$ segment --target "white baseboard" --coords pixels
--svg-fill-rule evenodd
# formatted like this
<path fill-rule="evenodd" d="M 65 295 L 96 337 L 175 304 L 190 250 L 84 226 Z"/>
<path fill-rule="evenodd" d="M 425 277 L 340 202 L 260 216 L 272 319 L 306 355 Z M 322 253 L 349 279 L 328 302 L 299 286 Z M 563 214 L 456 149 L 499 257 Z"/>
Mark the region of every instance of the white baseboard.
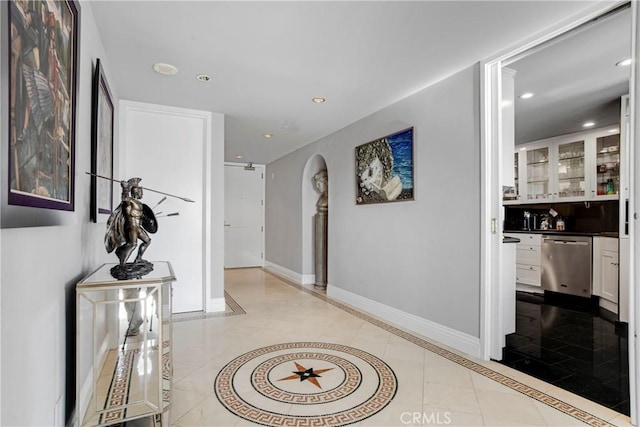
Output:
<path fill-rule="evenodd" d="M 301 283 L 302 285 L 306 285 L 315 284 L 315 274 L 304 274 L 301 276 L 302 280 Z"/>
<path fill-rule="evenodd" d="M 299 273 L 293 271 L 286 268 L 265 260 L 264 265 L 265 270 L 270 271 L 279 275 L 283 276 L 288 279 L 298 284 L 303 284 L 303 276 Z"/>
<path fill-rule="evenodd" d="M 350 305 L 364 312 L 378 317 L 390 323 L 434 340 L 477 358 L 481 358 L 480 339 L 436 323 L 402 311 L 328 284 L 327 289 L 327 296 Z M 265 260 L 265 270 L 275 273 L 305 287 L 312 287 L 316 280 L 310 283 L 305 283 L 310 275 L 302 275 L 278 265 Z"/>
<path fill-rule="evenodd" d="M 481 357 L 481 352 L 480 339 L 478 338 L 411 314 L 372 300 L 337 287 L 329 285 L 327 288 L 327 296 L 350 305 L 364 312 L 369 313 L 391 323 L 453 348 L 472 356 L 479 358 Z"/>
<path fill-rule="evenodd" d="M 208 305 L 207 310 L 208 313 L 223 312 L 226 310 L 226 304 L 224 296 L 223 298 L 211 298 Z"/>
<path fill-rule="evenodd" d="M 618 314 L 618 304 L 605 299 L 605 298 L 600 297 L 599 302 L 600 307 L 604 308 L 609 311 L 615 314 Z"/>

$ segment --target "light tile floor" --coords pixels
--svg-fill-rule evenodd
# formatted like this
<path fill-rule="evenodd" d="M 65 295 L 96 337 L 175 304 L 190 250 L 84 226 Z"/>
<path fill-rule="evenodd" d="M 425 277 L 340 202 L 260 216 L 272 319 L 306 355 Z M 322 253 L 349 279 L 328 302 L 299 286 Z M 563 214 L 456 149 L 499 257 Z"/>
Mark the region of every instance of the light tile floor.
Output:
<path fill-rule="evenodd" d="M 497 363 L 477 360 L 419 336 L 407 332 L 327 298 L 324 294 L 294 284 L 259 269 L 239 269 L 225 271 L 225 290 L 240 308 L 218 316 L 176 316 L 174 324 L 174 387 L 172 408 L 170 414 L 171 426 L 235 426 L 256 425 L 229 412 L 219 401 L 214 392 L 214 382 L 219 371 L 228 363 L 240 355 L 261 347 L 290 342 L 314 341 L 345 345 L 363 350 L 382 360 L 394 370 L 399 384 L 397 393 L 391 403 L 380 412 L 354 425 L 367 426 L 414 426 L 437 425 L 472 426 L 517 426 L 630 425 L 628 417 Z"/>

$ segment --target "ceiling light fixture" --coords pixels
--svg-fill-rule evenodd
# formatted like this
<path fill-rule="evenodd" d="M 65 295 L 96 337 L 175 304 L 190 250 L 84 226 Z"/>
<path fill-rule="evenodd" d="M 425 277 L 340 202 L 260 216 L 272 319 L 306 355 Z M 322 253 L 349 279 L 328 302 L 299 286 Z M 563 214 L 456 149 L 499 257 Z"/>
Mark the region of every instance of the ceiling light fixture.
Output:
<path fill-rule="evenodd" d="M 262 136 L 265 138 L 269 139 L 274 137 L 275 136 L 271 133 L 266 133 Z"/>
<path fill-rule="evenodd" d="M 528 93 L 525 93 L 521 95 L 520 96 L 521 99 L 526 99 L 530 98 L 534 96 L 534 94 L 530 92 L 526 92 Z"/>
<path fill-rule="evenodd" d="M 241 155 L 236 155 L 236 159 L 242 159 L 243 156 Z"/>
<path fill-rule="evenodd" d="M 628 66 L 630 65 L 632 61 L 631 58 L 626 58 L 626 59 L 619 61 L 616 64 L 616 66 L 622 67 L 623 66 Z"/>
<path fill-rule="evenodd" d="M 325 98 L 319 97 L 315 97 L 311 99 L 314 103 L 319 104 L 323 103 L 327 100 Z"/>
<path fill-rule="evenodd" d="M 153 66 L 153 70 L 159 74 L 163 75 L 172 76 L 177 74 L 178 70 L 176 67 L 170 64 L 164 63 L 155 63 Z"/>
<path fill-rule="evenodd" d="M 211 76 L 210 76 L 206 74 L 199 74 L 195 76 L 198 81 L 204 82 L 208 82 L 212 80 Z"/>
<path fill-rule="evenodd" d="M 620 131 L 616 128 L 614 128 L 607 131 L 610 133 L 617 133 Z"/>
<path fill-rule="evenodd" d="M 583 127 L 592 127 L 596 124 L 593 122 L 585 122 L 583 125 Z"/>

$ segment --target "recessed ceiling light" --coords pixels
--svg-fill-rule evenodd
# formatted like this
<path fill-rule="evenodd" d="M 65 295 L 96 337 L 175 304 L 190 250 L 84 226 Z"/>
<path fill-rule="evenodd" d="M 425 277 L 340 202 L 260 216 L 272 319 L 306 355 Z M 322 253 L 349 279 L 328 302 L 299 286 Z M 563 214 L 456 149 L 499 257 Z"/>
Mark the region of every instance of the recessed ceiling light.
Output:
<path fill-rule="evenodd" d="M 628 66 L 630 65 L 632 61 L 631 58 L 627 58 L 627 59 L 622 60 L 616 63 L 616 66 L 620 66 L 620 67 L 624 66 Z"/>
<path fill-rule="evenodd" d="M 269 139 L 274 137 L 275 136 L 271 133 L 266 133 L 262 136 L 265 138 Z"/>
<path fill-rule="evenodd" d="M 591 127 L 595 125 L 595 123 L 593 122 L 585 122 L 583 125 L 583 127 Z"/>
<path fill-rule="evenodd" d="M 521 95 L 520 96 L 521 99 L 526 99 L 530 98 L 534 96 L 534 94 L 530 92 L 526 92 L 528 93 L 525 93 Z"/>
<path fill-rule="evenodd" d="M 206 74 L 198 74 L 197 76 L 196 74 L 196 79 L 202 82 L 208 82 L 212 80 L 211 76 L 210 76 Z"/>
<path fill-rule="evenodd" d="M 236 159 L 242 159 L 243 156 L 241 155 L 236 155 Z"/>
<path fill-rule="evenodd" d="M 313 102 L 318 104 L 323 103 L 327 100 L 326 99 L 321 97 L 315 97 L 311 99 Z"/>
<path fill-rule="evenodd" d="M 165 75 L 171 76 L 177 74 L 178 70 L 176 67 L 170 64 L 164 63 L 155 63 L 153 66 L 154 71 L 155 71 L 160 74 Z"/>

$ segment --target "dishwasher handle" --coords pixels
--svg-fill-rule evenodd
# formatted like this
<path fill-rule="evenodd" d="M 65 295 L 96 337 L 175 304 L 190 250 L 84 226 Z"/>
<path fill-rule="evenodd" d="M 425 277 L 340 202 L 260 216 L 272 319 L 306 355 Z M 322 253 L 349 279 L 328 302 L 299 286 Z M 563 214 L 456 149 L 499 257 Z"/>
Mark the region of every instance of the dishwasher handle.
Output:
<path fill-rule="evenodd" d="M 556 244 L 561 245 L 559 244 L 565 245 L 569 245 L 584 246 L 589 245 L 589 243 L 584 241 L 566 240 L 548 239 L 543 242 L 545 243 L 549 243 Z"/>

